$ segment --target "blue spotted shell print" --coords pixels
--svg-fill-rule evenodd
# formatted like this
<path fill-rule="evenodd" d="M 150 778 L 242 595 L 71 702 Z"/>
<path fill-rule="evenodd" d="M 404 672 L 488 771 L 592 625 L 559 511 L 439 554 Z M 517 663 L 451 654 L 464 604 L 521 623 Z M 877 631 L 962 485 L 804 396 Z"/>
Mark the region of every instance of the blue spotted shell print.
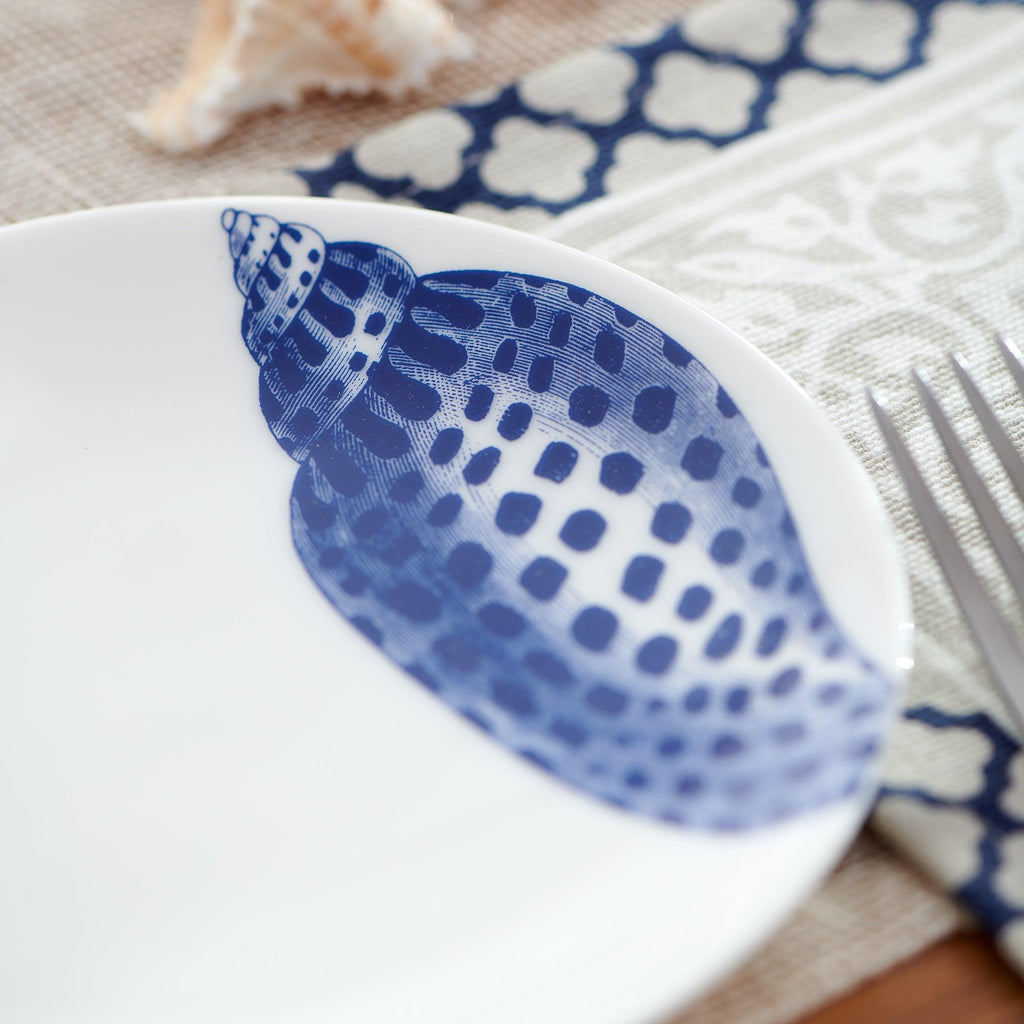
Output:
<path fill-rule="evenodd" d="M 818 595 L 777 480 L 751 428 L 721 385 L 685 346 L 633 313 L 581 287 L 514 271 L 454 270 L 420 276 L 399 253 L 367 241 L 327 242 L 314 228 L 230 209 L 222 217 L 244 306 L 241 334 L 259 368 L 259 403 L 274 438 L 299 465 L 291 497 L 293 543 L 310 576 L 336 609 L 395 663 L 507 748 L 588 794 L 655 819 L 713 829 L 743 828 L 773 821 L 848 796 L 860 786 L 883 729 L 891 685 L 842 635 Z"/>

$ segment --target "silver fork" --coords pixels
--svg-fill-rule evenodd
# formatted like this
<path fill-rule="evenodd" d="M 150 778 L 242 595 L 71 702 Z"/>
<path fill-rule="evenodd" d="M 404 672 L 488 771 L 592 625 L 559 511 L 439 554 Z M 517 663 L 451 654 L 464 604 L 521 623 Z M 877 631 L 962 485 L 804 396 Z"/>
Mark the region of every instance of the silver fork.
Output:
<path fill-rule="evenodd" d="M 1007 702 L 1019 725 L 1024 729 L 1024 652 L 976 575 L 883 404 L 868 389 L 868 397 L 890 453 L 937 560 Z M 919 395 L 958 476 L 1018 597 L 1024 603 L 1024 553 L 923 374 L 915 369 L 912 374 Z M 950 356 L 952 367 L 982 428 L 1022 501 L 1024 501 L 1024 461 L 959 356 Z M 1024 357 L 1014 344 L 996 336 L 1010 372 L 1024 397 Z"/>

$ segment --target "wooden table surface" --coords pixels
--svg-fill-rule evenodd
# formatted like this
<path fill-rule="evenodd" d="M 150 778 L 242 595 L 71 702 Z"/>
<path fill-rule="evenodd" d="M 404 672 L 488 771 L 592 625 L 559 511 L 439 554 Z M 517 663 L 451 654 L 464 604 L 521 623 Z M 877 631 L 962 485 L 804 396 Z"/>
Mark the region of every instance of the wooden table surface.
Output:
<path fill-rule="evenodd" d="M 977 935 L 961 935 L 942 942 L 918 957 L 867 984 L 847 997 L 802 1020 L 799 1024 L 1022 1024 L 1024 1020 L 1024 983 L 1002 962 L 990 941 Z"/>

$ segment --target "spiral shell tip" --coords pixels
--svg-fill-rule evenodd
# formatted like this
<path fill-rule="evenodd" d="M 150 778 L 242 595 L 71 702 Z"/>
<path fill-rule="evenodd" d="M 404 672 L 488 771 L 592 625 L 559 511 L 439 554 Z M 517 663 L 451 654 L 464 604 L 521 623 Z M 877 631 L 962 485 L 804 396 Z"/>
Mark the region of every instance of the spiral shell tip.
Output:
<path fill-rule="evenodd" d="M 221 216 L 221 224 L 225 231 L 230 232 L 237 219 L 238 211 L 231 209 L 225 209 Z"/>

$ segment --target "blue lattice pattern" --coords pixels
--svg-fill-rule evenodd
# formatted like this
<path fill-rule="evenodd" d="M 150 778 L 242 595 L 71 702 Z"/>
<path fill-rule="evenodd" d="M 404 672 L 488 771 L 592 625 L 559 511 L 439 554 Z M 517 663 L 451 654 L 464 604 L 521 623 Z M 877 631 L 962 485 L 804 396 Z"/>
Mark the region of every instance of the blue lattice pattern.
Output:
<path fill-rule="evenodd" d="M 908 798 L 935 809 L 960 811 L 981 825 L 974 835 L 963 834 L 961 841 L 971 848 L 956 851 L 956 857 L 972 865 L 969 876 L 957 885 L 954 893 L 964 901 L 985 927 L 997 934 L 1024 919 L 1024 907 L 1018 899 L 1018 891 L 1024 894 L 1024 857 L 1015 851 L 1024 849 L 1024 773 L 1020 770 L 1024 756 L 1020 743 L 985 712 L 954 714 L 924 703 L 904 710 L 905 717 L 930 729 L 941 731 L 969 732 L 982 741 L 978 746 L 986 752 L 978 769 L 979 785 L 973 792 L 957 797 L 942 794 L 927 785 L 885 786 L 881 793 L 882 804 L 893 798 Z"/>
<path fill-rule="evenodd" d="M 312 195 L 326 196 L 346 184 L 383 199 L 400 199 L 431 209 L 454 213 L 472 203 L 500 209 L 535 208 L 555 215 L 613 192 L 613 178 L 624 158 L 623 143 L 639 139 L 720 149 L 769 127 L 786 85 L 808 74 L 866 88 L 891 80 L 924 63 L 937 12 L 950 0 L 848 0 L 864 7 L 863 18 L 888 23 L 890 39 L 883 47 L 849 48 L 833 37 L 844 29 L 835 16 L 836 0 L 779 0 L 762 6 L 773 13 L 764 30 L 767 44 L 717 47 L 685 20 L 668 26 L 647 40 L 621 44 L 608 50 L 608 64 L 594 76 L 617 80 L 603 105 L 558 89 L 558 97 L 545 96 L 546 80 L 531 86 L 531 78 L 507 86 L 486 97 L 449 107 L 445 122 L 434 121 L 428 129 L 444 128 L 418 147 L 426 156 L 434 145 L 451 148 L 448 172 L 424 176 L 406 171 L 415 161 L 398 159 L 393 170 L 361 155 L 361 147 L 341 152 L 326 166 L 296 170 Z M 550 180 L 553 165 L 564 164 L 558 185 L 532 185 L 527 172 L 508 173 L 504 151 L 519 144 L 545 151 L 535 173 Z M 720 95 L 705 110 L 694 109 L 686 94 L 703 89 Z M 595 88 L 592 80 L 580 85 L 581 91 Z"/>
<path fill-rule="evenodd" d="M 594 797 L 664 821 L 718 829 L 747 828 L 806 811 L 857 792 L 876 753 L 894 693 L 887 679 L 847 641 L 824 607 L 770 462 L 748 422 L 716 378 L 683 344 L 633 313 L 578 285 L 521 272 L 469 269 L 419 274 L 400 254 L 365 239 L 329 242 L 313 227 L 230 209 L 223 217 L 243 304 L 242 335 L 259 368 L 259 402 L 272 434 L 299 466 L 292 494 L 292 538 L 306 569 L 337 610 L 399 666 L 506 747 Z"/>

